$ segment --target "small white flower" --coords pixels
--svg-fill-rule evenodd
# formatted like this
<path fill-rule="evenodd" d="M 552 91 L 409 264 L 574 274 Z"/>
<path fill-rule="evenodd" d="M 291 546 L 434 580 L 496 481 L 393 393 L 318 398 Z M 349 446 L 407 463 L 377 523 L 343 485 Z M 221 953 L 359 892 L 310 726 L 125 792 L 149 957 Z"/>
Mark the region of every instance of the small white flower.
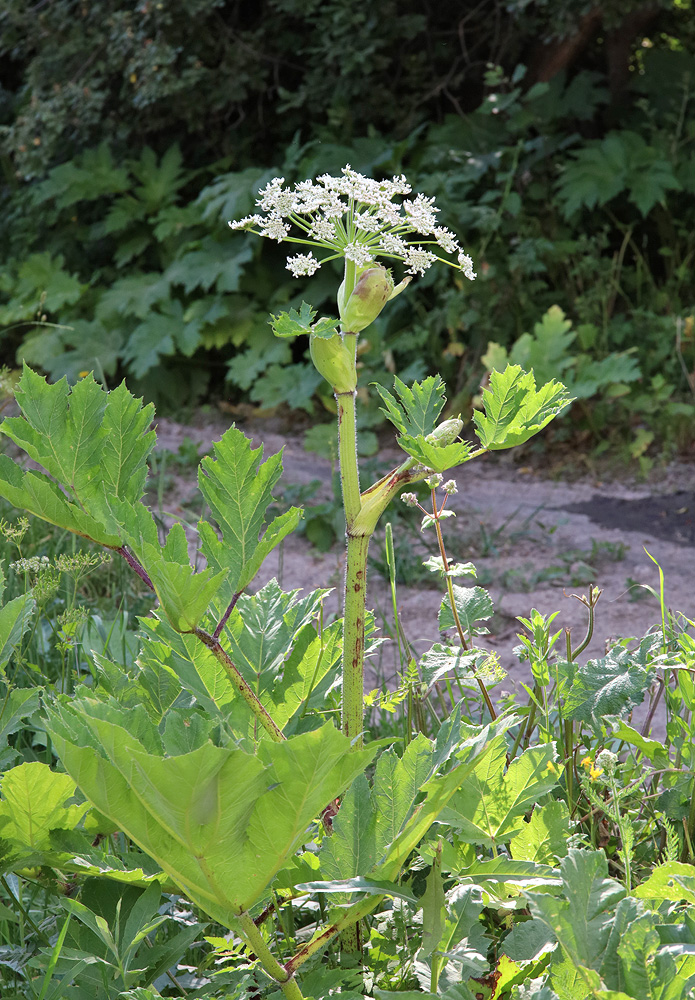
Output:
<path fill-rule="evenodd" d="M 425 479 L 426 484 L 432 489 L 438 488 L 441 484 L 443 478 L 441 474 L 437 473 L 433 473 L 432 475 Z"/>
<path fill-rule="evenodd" d="M 293 257 L 288 257 L 286 267 L 292 273 L 294 277 L 299 277 L 305 275 L 309 276 L 315 273 L 320 267 L 320 262 L 315 259 L 312 253 L 306 254 L 298 254 Z"/>
<path fill-rule="evenodd" d="M 456 482 L 452 479 L 444 483 L 441 487 L 442 491 L 448 495 L 456 494 L 458 491 Z"/>
<path fill-rule="evenodd" d="M 234 230 L 239 230 L 255 226 L 261 225 L 264 221 L 262 216 L 254 214 L 239 220 L 228 222 L 229 227 Z"/>
<path fill-rule="evenodd" d="M 343 250 L 344 256 L 349 260 L 353 261 L 360 266 L 365 266 L 373 262 L 372 252 L 362 244 L 355 241 L 345 244 Z"/>
<path fill-rule="evenodd" d="M 410 507 L 414 507 L 418 505 L 417 495 L 413 493 L 402 493 L 400 499 L 405 505 Z"/>
<path fill-rule="evenodd" d="M 335 227 L 333 223 L 323 218 L 317 218 L 312 224 L 309 231 L 310 236 L 315 239 L 322 242 L 330 242 L 334 240 L 335 236 Z"/>
<path fill-rule="evenodd" d="M 478 275 L 473 270 L 473 261 L 470 256 L 462 252 L 458 253 L 458 262 L 465 276 L 470 280 L 474 280 Z"/>
<path fill-rule="evenodd" d="M 380 250 L 387 254 L 404 258 L 408 251 L 408 246 L 402 238 L 390 234 L 386 234 L 381 237 L 380 246 Z"/>
<path fill-rule="evenodd" d="M 375 233 L 380 231 L 383 225 L 383 224 L 378 215 L 366 213 L 356 213 L 354 216 L 354 221 L 358 228 L 366 232 L 371 232 Z"/>
<path fill-rule="evenodd" d="M 434 199 L 425 197 L 424 195 L 418 194 L 414 200 L 407 200 L 403 202 L 403 207 L 413 228 L 419 233 L 425 235 L 434 234 L 436 227 L 436 214 L 439 210 L 434 205 Z"/>
<path fill-rule="evenodd" d="M 407 271 L 411 274 L 419 273 L 422 275 L 437 259 L 436 255 L 428 251 L 423 250 L 422 247 L 410 247 L 405 254 L 405 262 L 408 266 Z"/>
<path fill-rule="evenodd" d="M 457 239 L 449 230 L 443 227 L 437 227 L 434 231 L 434 235 L 438 245 L 447 253 L 451 253 L 458 252 L 460 249 Z"/>
<path fill-rule="evenodd" d="M 268 238 L 274 239 L 278 242 L 283 242 L 290 231 L 290 225 L 282 220 L 281 215 L 272 214 L 263 221 L 263 227 L 260 234 Z"/>
<path fill-rule="evenodd" d="M 284 183 L 284 178 L 275 178 L 260 192 L 260 196 L 256 203 L 265 211 L 281 216 L 286 216 L 292 213 L 294 206 L 295 197 L 291 191 L 282 187 Z"/>

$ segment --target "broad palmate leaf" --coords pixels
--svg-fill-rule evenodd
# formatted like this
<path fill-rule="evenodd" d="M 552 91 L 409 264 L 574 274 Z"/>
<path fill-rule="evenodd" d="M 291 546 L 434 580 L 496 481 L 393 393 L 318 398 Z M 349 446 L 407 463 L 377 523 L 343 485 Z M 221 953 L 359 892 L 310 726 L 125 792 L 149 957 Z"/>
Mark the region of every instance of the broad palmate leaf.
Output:
<path fill-rule="evenodd" d="M 484 414 L 478 411 L 473 414 L 477 434 L 483 447 L 489 450 L 497 450 L 511 447 L 523 443 L 542 429 L 571 402 L 565 386 L 556 381 L 552 381 L 537 389 L 533 373 L 523 371 L 519 366 L 510 365 L 502 372 L 494 370 L 490 373 L 490 385 L 483 390 Z"/>
<path fill-rule="evenodd" d="M 544 924 L 558 942 L 567 959 L 576 966 L 598 970 L 605 956 L 618 904 L 627 895 L 624 887 L 609 877 L 606 856 L 602 851 L 589 851 L 572 848 L 559 865 L 564 887 L 561 896 L 526 891 L 533 918 Z"/>
<path fill-rule="evenodd" d="M 530 748 L 518 757 L 506 769 L 507 749 L 504 737 L 499 735 L 494 741 L 490 753 L 476 765 L 471 775 L 464 781 L 444 812 L 442 819 L 458 829 L 460 838 L 466 842 L 494 847 L 509 841 L 524 830 L 524 814 L 557 783 L 556 753 L 554 744 L 546 744 Z"/>
<path fill-rule="evenodd" d="M 342 793 L 372 760 L 377 749 L 351 750 L 349 741 L 330 724 L 280 743 L 260 743 L 254 756 L 236 748 L 214 745 L 209 740 L 190 752 L 166 756 L 159 728 L 144 715 L 86 699 L 64 700 L 50 712 L 49 726 L 60 761 L 88 799 L 148 854 L 153 857 L 191 899 L 214 919 L 233 927 L 234 918 L 264 897 L 275 874 L 286 864 L 307 833 L 307 827 L 332 800 Z M 141 738 L 131 733 L 136 721 Z"/>

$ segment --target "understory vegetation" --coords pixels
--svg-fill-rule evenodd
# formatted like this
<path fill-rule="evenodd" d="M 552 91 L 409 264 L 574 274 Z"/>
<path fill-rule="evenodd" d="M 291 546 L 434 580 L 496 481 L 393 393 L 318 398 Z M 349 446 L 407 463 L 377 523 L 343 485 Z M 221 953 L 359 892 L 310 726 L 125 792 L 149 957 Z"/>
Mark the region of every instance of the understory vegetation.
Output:
<path fill-rule="evenodd" d="M 6 59 L 0 72 L 1 147 L 6 176 L 0 192 L 3 244 L 0 277 L 0 353 L 10 369 L 25 360 L 56 378 L 92 371 L 107 386 L 126 376 L 133 390 L 169 410 L 208 399 L 301 409 L 317 420 L 335 405 L 311 365 L 305 344 L 274 340 L 267 312 L 299 305 L 302 293 L 270 240 L 263 247 L 235 239 L 225 222 L 253 211 L 253 193 L 274 175 L 291 181 L 335 171 L 346 162 L 374 177 L 405 172 L 418 189 L 433 197 L 474 260 L 478 277 L 473 291 L 439 274 L 418 282 L 414 317 L 403 306 L 375 324 L 360 346 L 361 386 L 394 372 L 406 381 L 439 370 L 450 387 L 451 408 L 470 415 L 486 373 L 508 357 L 566 382 L 575 398 L 573 420 L 554 434 L 596 455 L 606 450 L 642 464 L 691 449 L 695 387 L 693 166 L 695 62 L 690 0 L 643 6 L 629 1 L 574 10 L 563 4 L 485 3 L 461 16 L 458 4 L 373 4 L 268 2 L 253 14 L 241 3 L 192 0 L 125 8 L 116 0 L 95 8 L 61 2 L 43 6 L 34 17 L 16 0 L 0 15 Z M 383 418 L 363 393 L 362 427 L 376 427 Z M 325 309 L 333 282 L 328 273 L 313 305 Z"/>

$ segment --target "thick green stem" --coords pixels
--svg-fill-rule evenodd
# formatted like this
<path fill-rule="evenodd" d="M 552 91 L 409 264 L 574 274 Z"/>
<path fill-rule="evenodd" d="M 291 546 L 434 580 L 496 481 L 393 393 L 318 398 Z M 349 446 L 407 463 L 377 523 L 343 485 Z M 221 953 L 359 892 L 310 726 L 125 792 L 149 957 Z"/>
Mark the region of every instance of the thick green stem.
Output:
<path fill-rule="evenodd" d="M 367 559 L 370 535 L 351 535 L 348 528 L 347 541 L 347 556 L 345 585 L 343 674 L 342 729 L 355 748 L 362 748 L 364 688 L 363 671 L 367 567 Z"/>
<path fill-rule="evenodd" d="M 338 410 L 338 429 L 340 474 L 344 508 L 347 528 L 351 529 L 361 509 L 361 503 L 357 454 L 355 391 L 347 393 L 335 394 Z M 355 343 L 357 338 L 353 336 Z"/>
<path fill-rule="evenodd" d="M 261 933 L 247 912 L 238 917 L 243 935 L 265 970 L 270 977 L 277 982 L 285 996 L 290 1000 L 305 1000 L 291 972 L 277 961 L 268 947 Z"/>

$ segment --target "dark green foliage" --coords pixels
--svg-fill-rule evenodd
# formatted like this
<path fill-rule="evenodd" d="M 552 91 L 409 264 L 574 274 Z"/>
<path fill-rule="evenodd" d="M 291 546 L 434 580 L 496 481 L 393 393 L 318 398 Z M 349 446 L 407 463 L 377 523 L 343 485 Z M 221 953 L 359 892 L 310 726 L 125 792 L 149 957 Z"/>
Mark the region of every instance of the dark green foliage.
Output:
<path fill-rule="evenodd" d="M 617 0 L 592 8 L 559 0 L 543 4 L 493 2 L 462 14 L 454 0 L 432 6 L 383 0 L 365 7 L 343 0 L 269 0 L 255 5 L 229 0 L 80 4 L 58 0 L 34 10 L 18 0 L 8 0 L 0 14 L 0 148 L 5 180 L 0 183 L 0 355 L 9 364 L 25 359 L 55 377 L 89 371 L 108 383 L 123 376 L 148 398 L 172 407 L 211 394 L 244 396 L 262 407 L 286 404 L 312 412 L 312 398 L 325 391 L 306 358 L 306 340 L 275 342 L 267 325 L 268 313 L 294 309 L 307 297 L 322 315 L 335 315 L 330 269 L 307 281 L 295 281 L 284 268 L 282 249 L 270 241 L 259 249 L 224 225 L 253 211 L 255 192 L 277 173 L 293 181 L 351 164 L 369 176 L 406 172 L 414 188 L 434 197 L 475 261 L 476 283 L 428 273 L 386 309 L 365 337 L 361 383 L 383 378 L 383 361 L 406 382 L 438 369 L 455 392 L 451 405 L 470 415 L 494 342 L 525 367 L 547 364 L 541 382 L 556 377 L 577 397 L 572 423 L 601 450 L 611 442 L 646 465 L 651 443 L 683 448 L 692 440 L 694 354 L 692 268 L 695 240 L 692 105 L 695 41 L 690 0 L 664 0 L 649 10 L 638 0 Z M 596 17 L 596 30 L 569 68 L 550 70 L 561 38 L 576 39 L 585 17 Z M 548 357 L 536 328 L 556 305 L 574 325 L 573 338 L 555 337 Z M 572 433 L 567 422 L 553 431 L 556 437 Z"/>

